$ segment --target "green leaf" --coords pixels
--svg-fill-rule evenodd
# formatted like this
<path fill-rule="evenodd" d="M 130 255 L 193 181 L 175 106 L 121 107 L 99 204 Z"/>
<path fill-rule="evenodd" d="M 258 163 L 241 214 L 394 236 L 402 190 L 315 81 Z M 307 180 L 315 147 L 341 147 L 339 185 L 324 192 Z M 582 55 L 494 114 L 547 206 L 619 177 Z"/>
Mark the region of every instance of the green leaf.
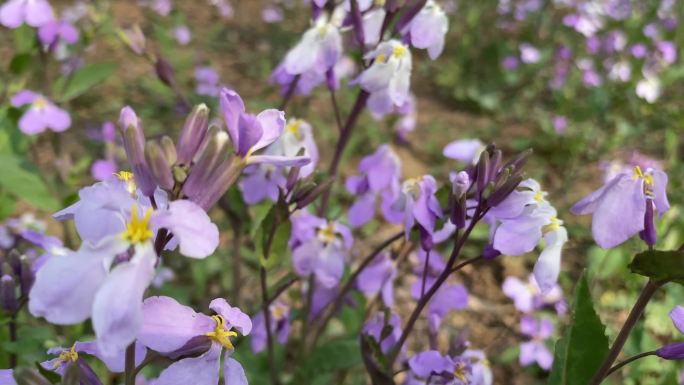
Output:
<path fill-rule="evenodd" d="M 251 206 L 250 210 L 252 215 L 252 219 L 250 231 L 250 236 L 253 238 L 259 229 L 262 225 L 264 221 L 271 211 L 274 205 L 272 201 L 266 200 L 258 204 Z"/>
<path fill-rule="evenodd" d="M 361 354 L 359 344 L 356 339 L 343 340 L 332 341 L 315 349 L 305 362 L 303 362 L 296 373 L 296 377 L 301 380 L 306 379 L 316 378 L 326 373 L 330 373 L 340 370 L 351 369 L 362 364 Z M 294 383 L 307 383 L 307 381 L 300 381 Z"/>
<path fill-rule="evenodd" d="M 16 75 L 20 75 L 25 72 L 29 69 L 32 61 L 32 55 L 27 53 L 21 53 L 14 56 L 10 62 L 9 67 L 10 72 Z"/>
<path fill-rule="evenodd" d="M 288 242 L 290 237 L 292 225 L 290 221 L 284 221 L 286 222 L 279 223 L 274 234 L 270 249 L 269 258 L 265 260 L 263 253 L 260 253 L 260 262 L 263 267 L 268 270 L 278 266 L 284 261 L 289 254 Z M 272 222 L 267 219 L 264 223 L 267 226 L 263 232 L 263 243 L 262 250 L 266 245 Z M 273 209 L 271 213 L 276 212 Z"/>
<path fill-rule="evenodd" d="M 14 40 L 16 52 L 27 52 L 33 49 L 35 45 L 36 41 L 36 34 L 35 30 L 31 27 L 23 23 L 19 28 L 14 29 Z"/>
<path fill-rule="evenodd" d="M 587 384 L 604 359 L 608 352 L 608 339 L 605 334 L 605 328 L 595 311 L 585 271 L 580 278 L 575 290 L 571 321 L 566 330 L 564 337 L 559 340 L 556 345 L 553 365 L 548 384 L 553 385 L 572 385 Z"/>
<path fill-rule="evenodd" d="M 53 91 L 55 95 L 59 95 L 58 100 L 62 102 L 68 101 L 79 96 L 95 86 L 107 80 L 113 73 L 116 69 L 117 65 L 113 63 L 98 63 L 84 67 L 69 75 L 57 79 L 53 87 Z"/>
<path fill-rule="evenodd" d="M 684 252 L 680 251 L 661 251 L 653 250 L 643 252 L 636 255 L 629 266 L 632 272 L 648 277 L 659 282 L 676 282 L 684 285 Z"/>
<path fill-rule="evenodd" d="M 0 154 L 0 187 L 9 193 L 46 211 L 57 211 L 60 207 L 59 202 L 51 195 L 36 169 L 26 162 L 22 162 L 16 157 L 6 154 Z"/>

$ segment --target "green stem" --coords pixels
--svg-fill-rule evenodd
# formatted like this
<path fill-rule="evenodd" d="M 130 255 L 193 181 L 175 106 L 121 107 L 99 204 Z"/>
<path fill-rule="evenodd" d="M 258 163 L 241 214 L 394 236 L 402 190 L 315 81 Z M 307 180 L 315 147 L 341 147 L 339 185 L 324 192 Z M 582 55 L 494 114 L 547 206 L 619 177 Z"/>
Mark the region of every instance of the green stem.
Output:
<path fill-rule="evenodd" d="M 644 352 L 631 357 L 621 362 L 610 368 L 611 369 L 607 372 L 606 377 L 613 373 L 614 372 L 627 365 L 630 363 L 647 356 L 656 355 L 656 351 L 647 351 L 649 352 Z"/>

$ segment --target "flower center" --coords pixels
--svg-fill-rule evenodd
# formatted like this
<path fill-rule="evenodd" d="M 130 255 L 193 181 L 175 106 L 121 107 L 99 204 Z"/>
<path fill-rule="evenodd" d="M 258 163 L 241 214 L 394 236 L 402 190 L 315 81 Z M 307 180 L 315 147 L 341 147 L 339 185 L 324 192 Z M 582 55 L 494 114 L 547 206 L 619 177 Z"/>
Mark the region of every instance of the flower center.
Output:
<path fill-rule="evenodd" d="M 132 172 L 124 171 L 120 171 L 120 172 L 113 174 L 120 180 L 126 183 L 126 189 L 130 194 L 134 194 L 136 190 L 137 187 L 135 182 L 134 175 Z"/>
<path fill-rule="evenodd" d="M 302 134 L 300 128 L 301 120 L 297 119 L 292 121 L 286 126 L 286 132 L 287 132 L 293 135 L 297 140 L 301 141 L 302 139 Z"/>
<path fill-rule="evenodd" d="M 335 239 L 335 233 L 334 224 L 330 221 L 326 226 L 318 231 L 318 236 L 321 241 L 327 244 L 332 243 Z"/>
<path fill-rule="evenodd" d="M 642 179 L 644 182 L 644 192 L 647 196 L 652 197 L 654 196 L 653 188 L 654 184 L 653 176 L 647 171 L 645 175 L 637 164 L 634 168 L 634 179 Z"/>
<path fill-rule="evenodd" d="M 126 230 L 121 233 L 121 237 L 126 241 L 132 244 L 139 244 L 147 241 L 152 238 L 154 234 L 149 225 L 149 221 L 154 210 L 148 209 L 143 218 L 139 218 L 137 212 L 137 206 L 134 204 L 131 214 L 131 221 L 126 226 Z"/>
<path fill-rule="evenodd" d="M 455 370 L 454 371 L 454 376 L 459 379 L 462 383 L 467 383 L 466 367 L 465 363 L 461 362 L 459 362 L 456 366 Z"/>
<path fill-rule="evenodd" d="M 232 350 L 235 348 L 229 338 L 237 336 L 237 333 L 226 329 L 225 320 L 222 315 L 215 315 L 211 317 L 216 323 L 214 331 L 204 334 L 209 337 L 213 340 L 221 344 L 224 348 Z"/>
<path fill-rule="evenodd" d="M 54 363 L 53 367 L 58 367 L 62 364 L 65 364 L 70 362 L 76 362 L 78 359 L 78 354 L 75 350 L 75 346 L 76 345 L 72 346 L 70 350 L 61 352 L 59 355 L 59 360 Z"/>
<path fill-rule="evenodd" d="M 273 317 L 276 321 L 279 321 L 284 318 L 284 316 L 286 312 L 286 307 L 284 306 L 278 305 L 274 305 L 271 310 Z"/>
<path fill-rule="evenodd" d="M 562 223 L 557 217 L 554 216 L 550 218 L 550 223 L 544 226 L 543 225 L 542 231 L 544 234 L 549 232 L 552 231 L 559 229 Z"/>
<path fill-rule="evenodd" d="M 393 56 L 396 58 L 400 58 L 405 54 L 406 50 L 406 49 L 403 45 L 399 45 L 399 46 L 394 47 L 393 52 Z"/>
<path fill-rule="evenodd" d="M 36 109 L 41 110 L 45 108 L 47 104 L 47 100 L 44 98 L 39 96 L 35 98 L 33 102 L 33 107 Z"/>
<path fill-rule="evenodd" d="M 403 189 L 404 193 L 408 195 L 411 195 L 414 200 L 416 200 L 420 197 L 421 193 L 421 190 L 419 182 L 420 182 L 420 178 L 409 178 L 404 182 Z"/>

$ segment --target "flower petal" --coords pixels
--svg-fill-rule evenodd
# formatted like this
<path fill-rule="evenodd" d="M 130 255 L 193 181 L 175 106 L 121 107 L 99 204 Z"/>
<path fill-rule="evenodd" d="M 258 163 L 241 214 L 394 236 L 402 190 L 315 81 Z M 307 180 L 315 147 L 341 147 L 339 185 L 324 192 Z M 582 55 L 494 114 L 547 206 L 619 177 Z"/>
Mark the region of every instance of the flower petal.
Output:
<path fill-rule="evenodd" d="M 170 203 L 168 210 L 159 210 L 154 213 L 151 223 L 156 229 L 165 228 L 169 230 L 174 236 L 178 238 L 180 246 L 180 253 L 188 257 L 202 259 L 212 254 L 216 249 L 219 243 L 219 232 L 217 227 L 203 209 L 192 201 L 186 200 L 177 200 Z"/>

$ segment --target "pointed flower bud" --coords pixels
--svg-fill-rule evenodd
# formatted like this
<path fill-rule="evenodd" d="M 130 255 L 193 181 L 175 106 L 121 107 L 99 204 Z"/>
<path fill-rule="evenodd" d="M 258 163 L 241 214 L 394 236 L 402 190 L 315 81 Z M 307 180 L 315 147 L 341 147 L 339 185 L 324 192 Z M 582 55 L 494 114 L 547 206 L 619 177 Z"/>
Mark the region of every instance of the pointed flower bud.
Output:
<path fill-rule="evenodd" d="M 35 280 L 35 273 L 32 268 L 31 263 L 28 258 L 22 258 L 21 265 L 21 269 L 20 273 L 19 278 L 21 285 L 21 295 L 27 298 L 33 284 Z"/>
<path fill-rule="evenodd" d="M 463 197 L 467 192 L 470 186 L 471 181 L 468 173 L 464 171 L 460 171 L 460 172 L 454 175 L 452 179 L 452 192 L 455 198 L 459 199 Z"/>
<path fill-rule="evenodd" d="M 154 192 L 156 186 L 150 173 L 149 167 L 146 161 L 144 152 L 145 140 L 144 134 L 138 118 L 134 111 L 131 107 L 127 106 L 122 109 L 119 122 L 123 135 L 123 142 L 129 163 L 134 174 L 136 183 L 145 196 L 151 196 Z"/>
<path fill-rule="evenodd" d="M 169 62 L 160 56 L 155 63 L 155 71 L 159 80 L 163 83 L 169 87 L 174 88 L 176 84 L 174 72 L 173 68 Z"/>
<path fill-rule="evenodd" d="M 480 156 L 479 161 L 477 165 L 477 174 L 476 179 L 478 192 L 482 194 L 489 181 L 489 151 L 483 151 Z"/>
<path fill-rule="evenodd" d="M 660 348 L 656 351 L 656 355 L 661 358 L 668 360 L 680 360 L 684 359 L 684 342 L 679 342 L 675 343 L 669 344 Z"/>
<path fill-rule="evenodd" d="M 172 190 L 174 185 L 174 180 L 169 163 L 164 152 L 159 144 L 153 141 L 149 141 L 146 145 L 145 152 L 146 159 L 149 166 L 151 174 L 158 185 L 165 190 Z"/>
<path fill-rule="evenodd" d="M 176 164 L 177 158 L 177 154 L 175 145 L 173 141 L 170 137 L 165 135 L 161 138 L 160 143 L 161 147 L 170 167 Z"/>
<path fill-rule="evenodd" d="M 307 206 L 320 196 L 324 192 L 329 188 L 330 188 L 334 179 L 330 178 L 325 181 L 317 186 L 306 195 L 297 201 L 297 209 L 301 209 Z"/>
<path fill-rule="evenodd" d="M 178 164 L 189 165 L 198 151 L 207 134 L 209 117 L 209 109 L 205 104 L 201 104 L 194 107 L 191 113 L 187 118 L 180 134 L 176 148 L 178 156 Z"/>
<path fill-rule="evenodd" d="M 18 303 L 16 293 L 16 282 L 13 276 L 5 274 L 0 277 L 0 308 L 9 313 L 15 313 L 18 309 Z"/>
<path fill-rule="evenodd" d="M 654 205 L 652 199 L 646 199 L 646 208 L 644 218 L 644 228 L 639 234 L 641 239 L 650 247 L 655 246 L 657 239 L 657 233 L 655 228 L 654 217 Z"/>
<path fill-rule="evenodd" d="M 215 177 L 219 175 L 221 171 L 218 169 L 225 167 L 224 165 L 228 159 L 228 145 L 229 139 L 228 134 L 224 131 L 212 130 L 213 133 L 201 155 L 191 169 L 183 188 L 183 193 L 194 201 L 197 196 L 215 182 Z"/>

